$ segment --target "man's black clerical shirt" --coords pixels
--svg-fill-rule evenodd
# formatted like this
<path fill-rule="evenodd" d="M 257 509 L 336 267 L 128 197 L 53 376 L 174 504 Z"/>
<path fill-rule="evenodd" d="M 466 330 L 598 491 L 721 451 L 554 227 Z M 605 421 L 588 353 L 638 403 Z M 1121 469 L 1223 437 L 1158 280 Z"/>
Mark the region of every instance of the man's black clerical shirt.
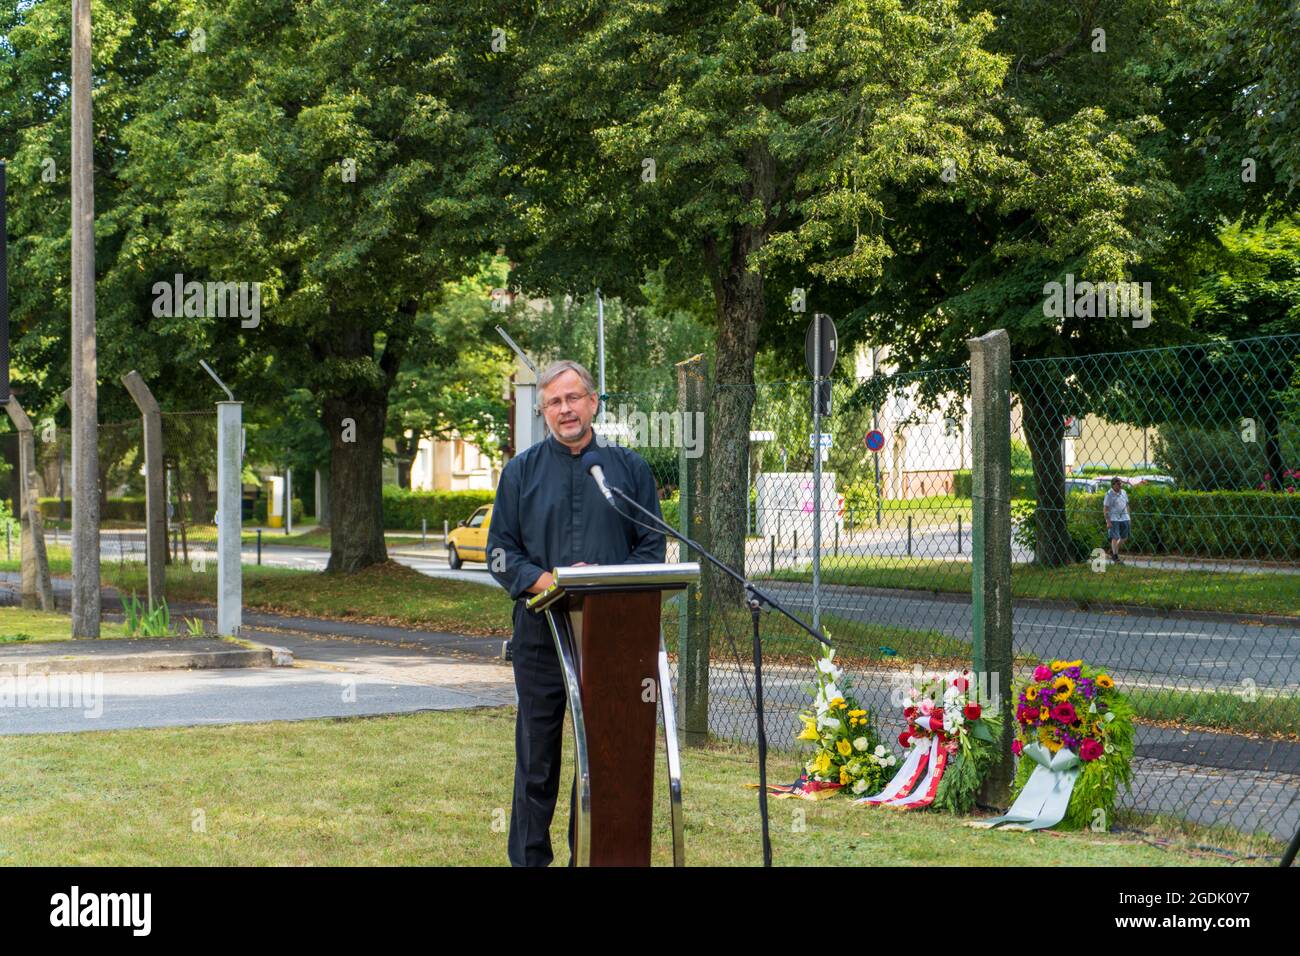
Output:
<path fill-rule="evenodd" d="M 580 466 L 582 452 L 598 447 L 607 484 L 618 487 L 653 514 L 661 516 L 655 482 L 647 462 L 633 450 L 615 444 L 597 445 L 594 437 L 577 455 L 552 435 L 513 458 L 503 470 L 496 493 L 488 537 L 488 562 L 492 576 L 516 599 L 527 596 L 529 588 L 544 571 L 581 562 L 592 564 L 663 563 L 667 551 L 664 535 L 641 527 L 623 517 L 603 496 L 591 475 Z M 644 515 L 616 498 L 619 510 L 648 523 Z"/>

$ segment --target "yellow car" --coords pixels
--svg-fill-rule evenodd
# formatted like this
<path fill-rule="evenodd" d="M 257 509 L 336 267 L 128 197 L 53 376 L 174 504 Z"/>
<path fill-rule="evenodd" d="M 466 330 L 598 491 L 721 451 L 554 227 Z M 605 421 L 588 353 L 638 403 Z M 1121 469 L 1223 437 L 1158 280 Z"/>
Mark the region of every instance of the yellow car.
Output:
<path fill-rule="evenodd" d="M 447 542 L 448 558 L 449 566 L 453 569 L 459 569 L 465 560 L 487 563 L 487 543 L 490 520 L 493 506 L 489 504 L 479 508 L 466 520 L 459 522 L 457 528 L 449 532 Z"/>

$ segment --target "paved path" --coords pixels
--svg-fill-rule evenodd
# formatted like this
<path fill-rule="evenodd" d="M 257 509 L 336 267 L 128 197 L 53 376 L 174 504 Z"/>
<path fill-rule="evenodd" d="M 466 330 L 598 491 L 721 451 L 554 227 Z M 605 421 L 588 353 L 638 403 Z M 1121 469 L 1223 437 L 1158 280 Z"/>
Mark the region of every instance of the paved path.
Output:
<path fill-rule="evenodd" d="M 14 678 L 10 689 L 16 706 L 0 706 L 0 734 L 78 731 L 344 717 L 514 704 L 512 668 L 488 655 L 499 652 L 500 640 L 404 631 L 365 625 L 343 625 L 355 633 L 347 636 L 333 623 L 267 617 L 278 629 L 250 626 L 243 629 L 247 639 L 289 648 L 295 656 L 295 667 L 202 670 L 175 672 L 85 674 L 75 706 L 25 706 L 39 687 L 49 686 L 36 676 Z M 319 624 L 326 633 L 319 636 L 282 630 L 284 624 Z"/>

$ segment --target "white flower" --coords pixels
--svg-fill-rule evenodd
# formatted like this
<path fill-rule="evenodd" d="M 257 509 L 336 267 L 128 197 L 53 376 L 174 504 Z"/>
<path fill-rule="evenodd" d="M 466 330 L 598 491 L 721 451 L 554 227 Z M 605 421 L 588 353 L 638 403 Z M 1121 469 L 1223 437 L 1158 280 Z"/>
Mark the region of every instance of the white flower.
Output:
<path fill-rule="evenodd" d="M 837 734 L 841 729 L 841 720 L 832 717 L 820 716 L 817 722 L 817 727 L 819 731 L 825 729 Z"/>
<path fill-rule="evenodd" d="M 854 748 L 859 751 L 866 751 L 868 744 L 866 737 L 859 737 L 854 740 L 853 743 Z M 878 746 L 877 751 L 881 750 Z"/>
<path fill-rule="evenodd" d="M 874 755 L 878 757 L 882 757 L 886 754 L 885 748 L 881 745 L 877 745 L 874 750 Z"/>
<path fill-rule="evenodd" d="M 960 695 L 960 691 L 954 686 L 949 685 L 944 692 L 944 699 L 946 702 L 950 702 L 954 700 Z"/>
<path fill-rule="evenodd" d="M 897 758 L 893 754 L 889 754 L 886 759 L 885 766 L 893 766 L 897 763 Z"/>
<path fill-rule="evenodd" d="M 853 784 L 852 789 L 855 794 L 859 794 L 865 791 L 867 787 L 867 783 L 865 779 L 859 779 Z"/>
<path fill-rule="evenodd" d="M 824 674 L 830 674 L 836 669 L 833 663 L 834 649 L 830 649 L 825 656 L 817 661 L 817 667 L 820 672 Z"/>

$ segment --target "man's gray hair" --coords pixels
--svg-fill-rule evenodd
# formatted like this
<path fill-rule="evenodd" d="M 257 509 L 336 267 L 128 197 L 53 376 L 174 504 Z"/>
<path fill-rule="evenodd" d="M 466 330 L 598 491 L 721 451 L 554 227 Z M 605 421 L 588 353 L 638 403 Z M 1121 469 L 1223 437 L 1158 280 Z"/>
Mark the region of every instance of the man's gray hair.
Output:
<path fill-rule="evenodd" d="M 548 365 L 542 373 L 538 381 L 538 388 L 539 394 L 554 380 L 568 371 L 572 371 L 577 374 L 588 392 L 594 393 L 598 389 L 589 371 L 578 362 L 570 360 L 559 360 Z"/>

